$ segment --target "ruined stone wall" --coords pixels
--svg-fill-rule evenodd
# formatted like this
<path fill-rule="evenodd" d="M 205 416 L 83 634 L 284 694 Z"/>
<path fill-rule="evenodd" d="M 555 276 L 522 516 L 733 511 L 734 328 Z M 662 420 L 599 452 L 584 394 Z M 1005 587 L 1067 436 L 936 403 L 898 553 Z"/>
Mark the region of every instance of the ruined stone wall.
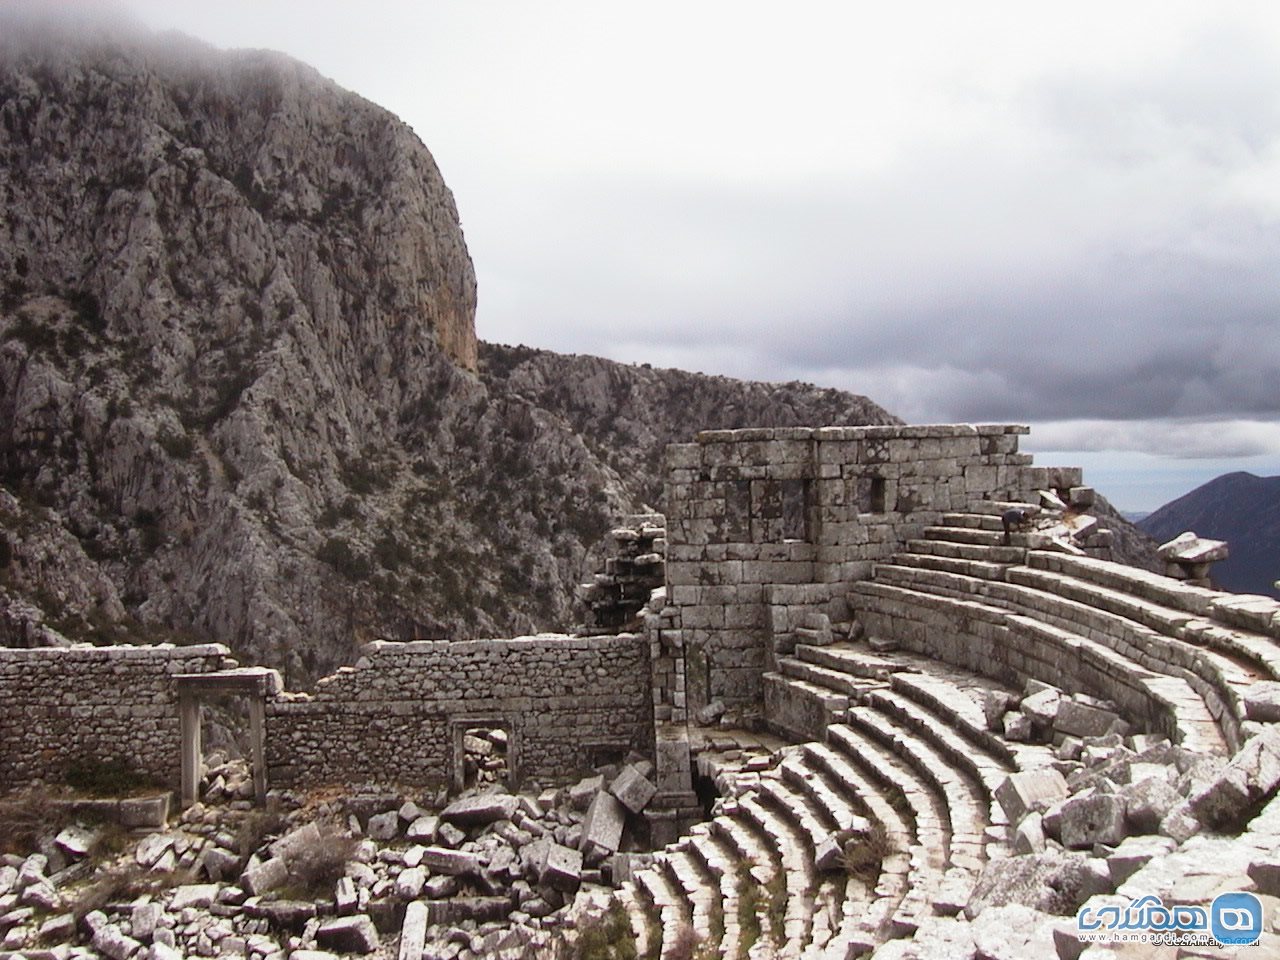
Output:
<path fill-rule="evenodd" d="M 513 779 L 520 783 L 551 783 L 575 776 L 605 756 L 633 749 L 652 755 L 653 732 L 648 643 L 642 636 L 624 635 L 578 639 L 549 635 L 504 640 L 379 642 L 369 645 L 360 664 L 324 680 L 314 696 L 286 694 L 268 703 L 266 744 L 269 781 L 275 786 L 297 783 L 457 784 L 462 730 L 471 724 L 508 730 Z"/>
<path fill-rule="evenodd" d="M 37 779 L 60 780 L 69 765 L 86 761 L 122 761 L 137 772 L 150 774 L 177 788 L 180 774 L 180 734 L 175 675 L 215 671 L 230 662 L 227 647 L 217 644 L 186 647 L 156 646 L 131 646 L 22 649 L 0 648 L 0 786 L 17 786 Z"/>
<path fill-rule="evenodd" d="M 1033 467 L 1030 455 L 1018 453 L 1018 438 L 1029 428 L 1011 425 L 942 425 L 759 429 L 702 432 L 693 443 L 668 446 L 666 488 L 668 601 L 676 608 L 685 664 L 684 690 L 662 690 L 659 712 L 677 720 L 717 699 L 747 713 L 760 707 L 762 673 L 769 668 L 770 638 L 797 630 L 815 611 L 838 623 L 850 618 L 844 600 L 847 583 L 870 577 L 874 563 L 891 555 L 946 513 L 976 500 L 1029 501 L 1037 490 L 1067 490 L 1080 484 L 1079 469 Z"/>

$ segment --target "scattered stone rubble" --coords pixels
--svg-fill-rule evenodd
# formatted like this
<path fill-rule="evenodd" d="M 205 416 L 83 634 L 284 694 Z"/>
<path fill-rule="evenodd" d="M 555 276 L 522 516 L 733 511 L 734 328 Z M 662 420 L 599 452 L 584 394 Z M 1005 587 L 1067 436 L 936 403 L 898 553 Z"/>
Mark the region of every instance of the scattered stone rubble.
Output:
<path fill-rule="evenodd" d="M 129 842 L 123 854 L 97 863 L 92 856 L 101 830 L 81 824 L 69 826 L 42 844 L 42 852 L 0 858 L 0 949 L 46 960 L 175 960 L 180 957 L 228 957 L 252 960 L 322 960 L 331 954 L 358 954 L 407 960 L 523 956 L 531 946 L 549 949 L 579 893 L 606 897 L 613 882 L 627 877 L 648 836 L 642 813 L 656 792 L 648 760 L 604 766 L 569 788 L 546 790 L 536 796 L 511 794 L 495 783 L 454 798 L 357 795 L 327 799 L 274 791 L 267 811 L 252 807 L 252 778 L 244 761 L 221 762 L 205 776 L 203 798 L 164 829 Z M 98 903 L 91 892 L 108 878 L 133 870 L 152 881 L 143 893 L 120 888 Z M 335 875 L 316 888 L 317 863 L 326 864 Z"/>
<path fill-rule="evenodd" d="M 578 631 L 583 635 L 594 635 L 643 629 L 641 613 L 654 591 L 665 586 L 666 521 L 661 513 L 629 515 L 622 526 L 612 531 L 610 537 L 616 545 L 616 553 L 605 560 L 605 569 L 579 588 L 579 597 L 587 606 L 586 622 Z"/>

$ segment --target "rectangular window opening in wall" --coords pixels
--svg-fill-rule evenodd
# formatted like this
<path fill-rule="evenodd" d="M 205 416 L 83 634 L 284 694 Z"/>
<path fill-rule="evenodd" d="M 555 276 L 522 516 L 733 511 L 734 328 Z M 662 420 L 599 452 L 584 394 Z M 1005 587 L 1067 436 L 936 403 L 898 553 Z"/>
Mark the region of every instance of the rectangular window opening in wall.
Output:
<path fill-rule="evenodd" d="M 858 478 L 857 500 L 859 512 L 877 514 L 886 512 L 886 482 L 885 478 L 872 476 Z"/>
<path fill-rule="evenodd" d="M 514 788 L 515 747 L 509 723 L 498 717 L 454 722 L 454 786 L 458 791 L 473 788 L 481 788 L 495 784 Z"/>
<path fill-rule="evenodd" d="M 806 479 L 782 481 L 782 535 L 784 540 L 807 541 L 811 539 L 810 521 L 811 511 L 811 482 Z"/>

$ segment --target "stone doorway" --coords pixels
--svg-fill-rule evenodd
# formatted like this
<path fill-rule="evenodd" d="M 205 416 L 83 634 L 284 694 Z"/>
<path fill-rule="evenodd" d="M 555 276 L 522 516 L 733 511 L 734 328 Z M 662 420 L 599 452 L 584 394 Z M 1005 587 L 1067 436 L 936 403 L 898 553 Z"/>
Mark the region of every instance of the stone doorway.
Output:
<path fill-rule="evenodd" d="M 247 702 L 249 719 L 249 756 L 253 779 L 255 803 L 265 803 L 267 784 L 265 756 L 265 704 L 268 697 L 279 693 L 281 686 L 280 676 L 276 671 L 264 668 L 241 668 L 202 674 L 183 674 L 176 677 L 179 703 L 181 738 L 181 804 L 184 809 L 198 801 L 202 756 L 202 717 L 204 705 L 217 698 L 237 695 Z"/>

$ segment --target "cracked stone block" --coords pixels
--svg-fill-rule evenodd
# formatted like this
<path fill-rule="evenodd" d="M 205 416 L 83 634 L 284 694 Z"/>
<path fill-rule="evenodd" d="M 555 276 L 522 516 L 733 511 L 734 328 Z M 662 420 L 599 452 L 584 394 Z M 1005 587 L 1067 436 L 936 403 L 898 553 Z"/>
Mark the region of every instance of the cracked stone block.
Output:
<path fill-rule="evenodd" d="M 174 837 L 167 834 L 151 834 L 143 839 L 135 849 L 135 859 L 139 866 L 151 868 L 156 866 L 160 861 L 173 847 Z"/>
<path fill-rule="evenodd" d="M 626 810 L 619 800 L 609 793 L 602 791 L 596 795 L 589 808 L 583 823 L 581 837 L 577 847 L 584 852 L 591 852 L 594 848 L 611 854 L 618 851 L 625 824 Z"/>
<path fill-rule="evenodd" d="M 656 794 L 657 788 L 651 781 L 632 765 L 626 765 L 609 786 L 609 792 L 615 797 L 630 811 L 637 814 L 643 810 Z"/>
<path fill-rule="evenodd" d="M 142 944 L 135 939 L 126 935 L 115 925 L 108 923 L 100 925 L 94 933 L 92 939 L 92 947 L 112 960 L 127 960 L 143 949 Z"/>
<path fill-rule="evenodd" d="M 1192 814 L 1189 802 L 1183 801 L 1176 805 L 1165 817 L 1161 822 L 1159 830 L 1160 835 L 1170 838 L 1180 845 L 1192 836 L 1200 832 L 1202 823 Z"/>
<path fill-rule="evenodd" d="M 405 900 L 413 900 L 420 896 L 427 879 L 427 870 L 419 866 L 404 870 L 396 878 L 395 888 L 397 896 Z"/>
<path fill-rule="evenodd" d="M 604 778 L 600 774 L 585 778 L 568 788 L 568 803 L 574 810 L 586 810 L 594 798 L 604 787 Z"/>
<path fill-rule="evenodd" d="M 1002 717 L 1003 737 L 1010 742 L 1026 743 L 1031 741 L 1034 735 L 1033 724 L 1030 717 L 1019 711 L 1010 711 Z"/>
<path fill-rule="evenodd" d="M 423 815 L 412 821 L 406 829 L 405 837 L 410 840 L 421 840 L 434 841 L 439 826 L 440 820 L 438 816 L 432 815 Z"/>
<path fill-rule="evenodd" d="M 322 836 L 316 823 L 312 822 L 293 830 L 280 839 L 271 844 L 269 851 L 272 857 L 281 857 L 287 861 L 300 850 L 322 843 Z"/>
<path fill-rule="evenodd" d="M 1166 855 L 1176 847 L 1170 838 L 1153 836 L 1130 836 L 1120 843 L 1113 852 L 1106 858 L 1109 872 L 1114 885 L 1118 887 L 1154 858 Z"/>
<path fill-rule="evenodd" d="M 218 891 L 218 884 L 197 884 L 181 886 L 176 889 L 170 907 L 171 912 L 178 912 L 186 908 L 206 909 L 215 901 Z"/>
<path fill-rule="evenodd" d="M 339 915 L 345 915 L 353 913 L 357 908 L 359 901 L 359 895 L 353 878 L 349 876 L 344 876 L 337 881 L 335 888 L 335 907 Z"/>
<path fill-rule="evenodd" d="M 158 903 L 136 904 L 131 911 L 131 933 L 134 938 L 144 943 L 152 940 L 163 912 L 162 906 Z"/>
<path fill-rule="evenodd" d="M 1058 710 L 1063 698 L 1061 691 L 1055 688 L 1051 687 L 1024 697 L 1019 706 L 1022 712 L 1028 716 L 1034 723 L 1044 726 L 1052 726 L 1057 716 Z"/>
<path fill-rule="evenodd" d="M 241 871 L 240 857 L 236 854 L 219 846 L 210 846 L 205 849 L 200 858 L 200 862 L 210 880 L 219 881 L 238 875 Z"/>
<path fill-rule="evenodd" d="M 485 825 L 501 820 L 509 820 L 518 808 L 518 798 L 510 794 L 494 793 L 461 798 L 448 805 L 440 814 L 443 820 L 464 826 Z"/>
<path fill-rule="evenodd" d="M 1127 835 L 1126 822 L 1126 803 L 1122 796 L 1097 793 L 1090 796 L 1070 800 L 1063 805 L 1061 813 L 1061 843 L 1069 848 L 1080 849 L 1092 848 L 1096 843 L 1111 846 L 1119 844 Z"/>
<path fill-rule="evenodd" d="M 328 921 L 320 925 L 316 932 L 316 942 L 318 946 L 342 953 L 354 953 L 367 954 L 379 949 L 379 940 L 377 932 L 371 919 L 366 914 L 347 917 L 343 917 Z"/>
<path fill-rule="evenodd" d="M 1014 852 L 1020 854 L 1030 854 L 1044 852 L 1046 845 L 1046 838 L 1041 814 L 1032 812 L 1023 818 L 1016 828 L 1014 838 Z"/>
<path fill-rule="evenodd" d="M 72 825 L 60 831 L 54 839 L 54 843 L 63 851 L 73 858 L 79 859 L 87 855 L 91 849 L 97 837 L 97 832 L 78 825 Z"/>
<path fill-rule="evenodd" d="M 38 936 L 43 940 L 50 943 L 56 943 L 69 941 L 75 936 L 76 928 L 76 923 L 74 914 L 61 914 L 50 917 L 43 922 L 38 929 Z"/>
<path fill-rule="evenodd" d="M 1031 809 L 1044 809 L 1055 801 L 1066 797 L 1069 793 L 1068 784 L 1062 774 L 1053 768 L 1012 773 L 995 791 L 996 798 L 1011 823 L 1018 823 Z"/>

